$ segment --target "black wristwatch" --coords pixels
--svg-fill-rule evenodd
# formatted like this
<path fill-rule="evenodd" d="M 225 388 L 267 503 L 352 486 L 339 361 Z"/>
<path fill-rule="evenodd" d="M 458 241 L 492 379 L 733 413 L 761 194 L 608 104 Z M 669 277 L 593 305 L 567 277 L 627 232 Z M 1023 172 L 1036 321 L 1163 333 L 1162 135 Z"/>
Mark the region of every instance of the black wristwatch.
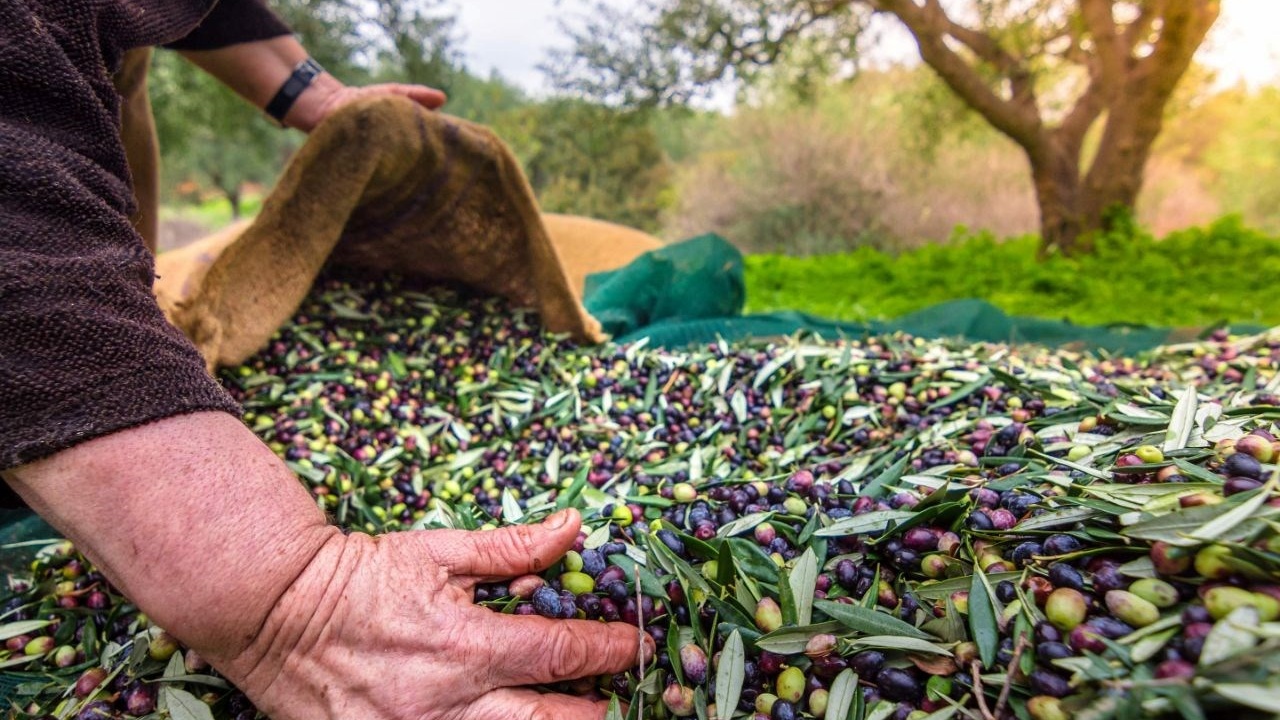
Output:
<path fill-rule="evenodd" d="M 324 70 L 314 59 L 309 57 L 297 65 L 290 76 L 264 109 L 267 114 L 283 125 L 285 117 L 297 99 Z"/>

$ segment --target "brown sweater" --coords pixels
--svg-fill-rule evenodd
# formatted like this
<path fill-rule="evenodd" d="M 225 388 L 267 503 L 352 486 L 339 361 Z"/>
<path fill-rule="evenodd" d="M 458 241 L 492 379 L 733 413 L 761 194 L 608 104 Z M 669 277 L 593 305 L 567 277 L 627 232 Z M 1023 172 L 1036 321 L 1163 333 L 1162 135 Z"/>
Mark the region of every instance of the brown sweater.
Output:
<path fill-rule="evenodd" d="M 257 0 L 160 0 L 4 0 L 0 2 L 0 470 L 36 460 L 83 441 L 173 415 L 204 410 L 238 412 L 238 408 L 206 372 L 199 353 L 163 317 L 151 293 L 155 263 L 127 219 L 134 209 L 129 176 L 119 132 L 119 101 L 110 78 L 126 49 L 166 43 L 187 49 L 210 49 L 287 34 L 289 29 Z"/>

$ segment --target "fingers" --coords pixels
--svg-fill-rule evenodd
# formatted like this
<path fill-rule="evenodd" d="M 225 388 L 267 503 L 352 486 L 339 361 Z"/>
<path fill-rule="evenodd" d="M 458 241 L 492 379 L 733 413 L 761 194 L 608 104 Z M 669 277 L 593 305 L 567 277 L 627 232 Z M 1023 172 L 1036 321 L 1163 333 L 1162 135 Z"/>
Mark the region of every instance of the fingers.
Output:
<path fill-rule="evenodd" d="M 410 86 L 408 96 L 416 102 L 430 109 L 434 110 L 439 108 L 447 102 L 447 97 L 445 93 L 436 89 L 423 86 Z"/>
<path fill-rule="evenodd" d="M 370 86 L 365 90 L 375 93 L 390 93 L 404 96 L 429 109 L 437 109 L 445 104 L 447 100 L 446 94 L 439 90 L 425 86 L 394 83 Z"/>
<path fill-rule="evenodd" d="M 641 634 L 634 625 L 583 620 L 551 620 L 534 616 L 499 616 L 490 625 L 488 647 L 511 647 L 518 643 L 519 652 L 503 654 L 490 670 L 495 686 L 512 686 L 545 684 L 621 672 L 636 666 L 642 636 L 644 640 L 645 661 L 652 657 L 655 649 L 652 638 L 646 633 Z"/>
<path fill-rule="evenodd" d="M 426 531 L 421 535 L 425 549 L 431 558 L 455 576 L 474 576 L 484 578 L 506 578 L 540 571 L 547 568 L 573 548 L 581 525 L 581 518 L 576 510 L 565 510 L 550 516 L 542 524 L 515 526 L 484 532 L 441 530 Z"/>
<path fill-rule="evenodd" d="M 607 713 L 608 703 L 556 694 L 541 694 L 531 690 L 504 689 L 494 691 L 484 696 L 469 708 L 463 716 L 464 720 L 581 720 L 603 720 Z"/>

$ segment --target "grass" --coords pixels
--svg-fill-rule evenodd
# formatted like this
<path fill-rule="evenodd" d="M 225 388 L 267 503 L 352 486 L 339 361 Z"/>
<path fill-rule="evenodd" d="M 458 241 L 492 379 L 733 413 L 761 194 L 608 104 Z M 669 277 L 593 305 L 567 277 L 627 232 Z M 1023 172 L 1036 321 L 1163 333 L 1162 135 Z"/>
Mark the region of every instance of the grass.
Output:
<path fill-rule="evenodd" d="M 1177 231 L 1160 240 L 1129 222 L 1098 239 L 1098 252 L 1078 259 L 1054 257 L 1040 263 L 1036 258 L 1038 238 L 1027 236 L 1000 241 L 988 234 L 959 232 L 948 242 L 894 255 L 868 248 L 842 254 L 800 258 L 777 255 L 754 255 L 746 257 L 748 312 L 798 310 L 836 319 L 855 321 L 892 318 L 949 300 L 982 297 L 1011 314 L 1070 320 L 1080 324 L 1131 323 L 1164 326 L 1208 326 L 1222 321 L 1280 326 L 1280 240 L 1244 226 L 1238 217 L 1226 217 L 1207 227 Z"/>
<path fill-rule="evenodd" d="M 189 202 L 166 204 L 161 207 L 161 218 L 165 220 L 181 220 L 191 222 L 210 229 L 222 228 L 233 222 L 230 203 L 223 197 L 214 197 L 195 203 Z M 241 206 L 242 218 L 251 218 L 260 210 L 263 199 L 263 195 L 251 194 L 245 197 Z"/>

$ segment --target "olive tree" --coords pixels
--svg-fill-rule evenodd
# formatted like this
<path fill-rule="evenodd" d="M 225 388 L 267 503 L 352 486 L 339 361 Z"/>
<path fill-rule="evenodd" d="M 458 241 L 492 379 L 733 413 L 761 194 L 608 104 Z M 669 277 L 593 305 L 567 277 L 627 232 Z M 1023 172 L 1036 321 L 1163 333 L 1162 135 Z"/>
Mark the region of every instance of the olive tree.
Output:
<path fill-rule="evenodd" d="M 571 29 L 573 48 L 556 55 L 548 66 L 560 87 L 591 97 L 624 104 L 681 103 L 708 86 L 727 79 L 748 80 L 802 48 L 805 58 L 823 61 L 827 70 L 857 59 L 860 40 L 876 15 L 890 18 L 912 34 L 921 58 L 957 97 L 1020 147 L 1027 157 L 1039 207 L 1044 252 L 1088 253 L 1093 231 L 1102 228 L 1111 208 L 1135 206 L 1148 157 L 1163 124 L 1165 107 L 1219 13 L 1221 0 L 737 0 L 646 0 L 623 11 L 605 2 Z"/>

